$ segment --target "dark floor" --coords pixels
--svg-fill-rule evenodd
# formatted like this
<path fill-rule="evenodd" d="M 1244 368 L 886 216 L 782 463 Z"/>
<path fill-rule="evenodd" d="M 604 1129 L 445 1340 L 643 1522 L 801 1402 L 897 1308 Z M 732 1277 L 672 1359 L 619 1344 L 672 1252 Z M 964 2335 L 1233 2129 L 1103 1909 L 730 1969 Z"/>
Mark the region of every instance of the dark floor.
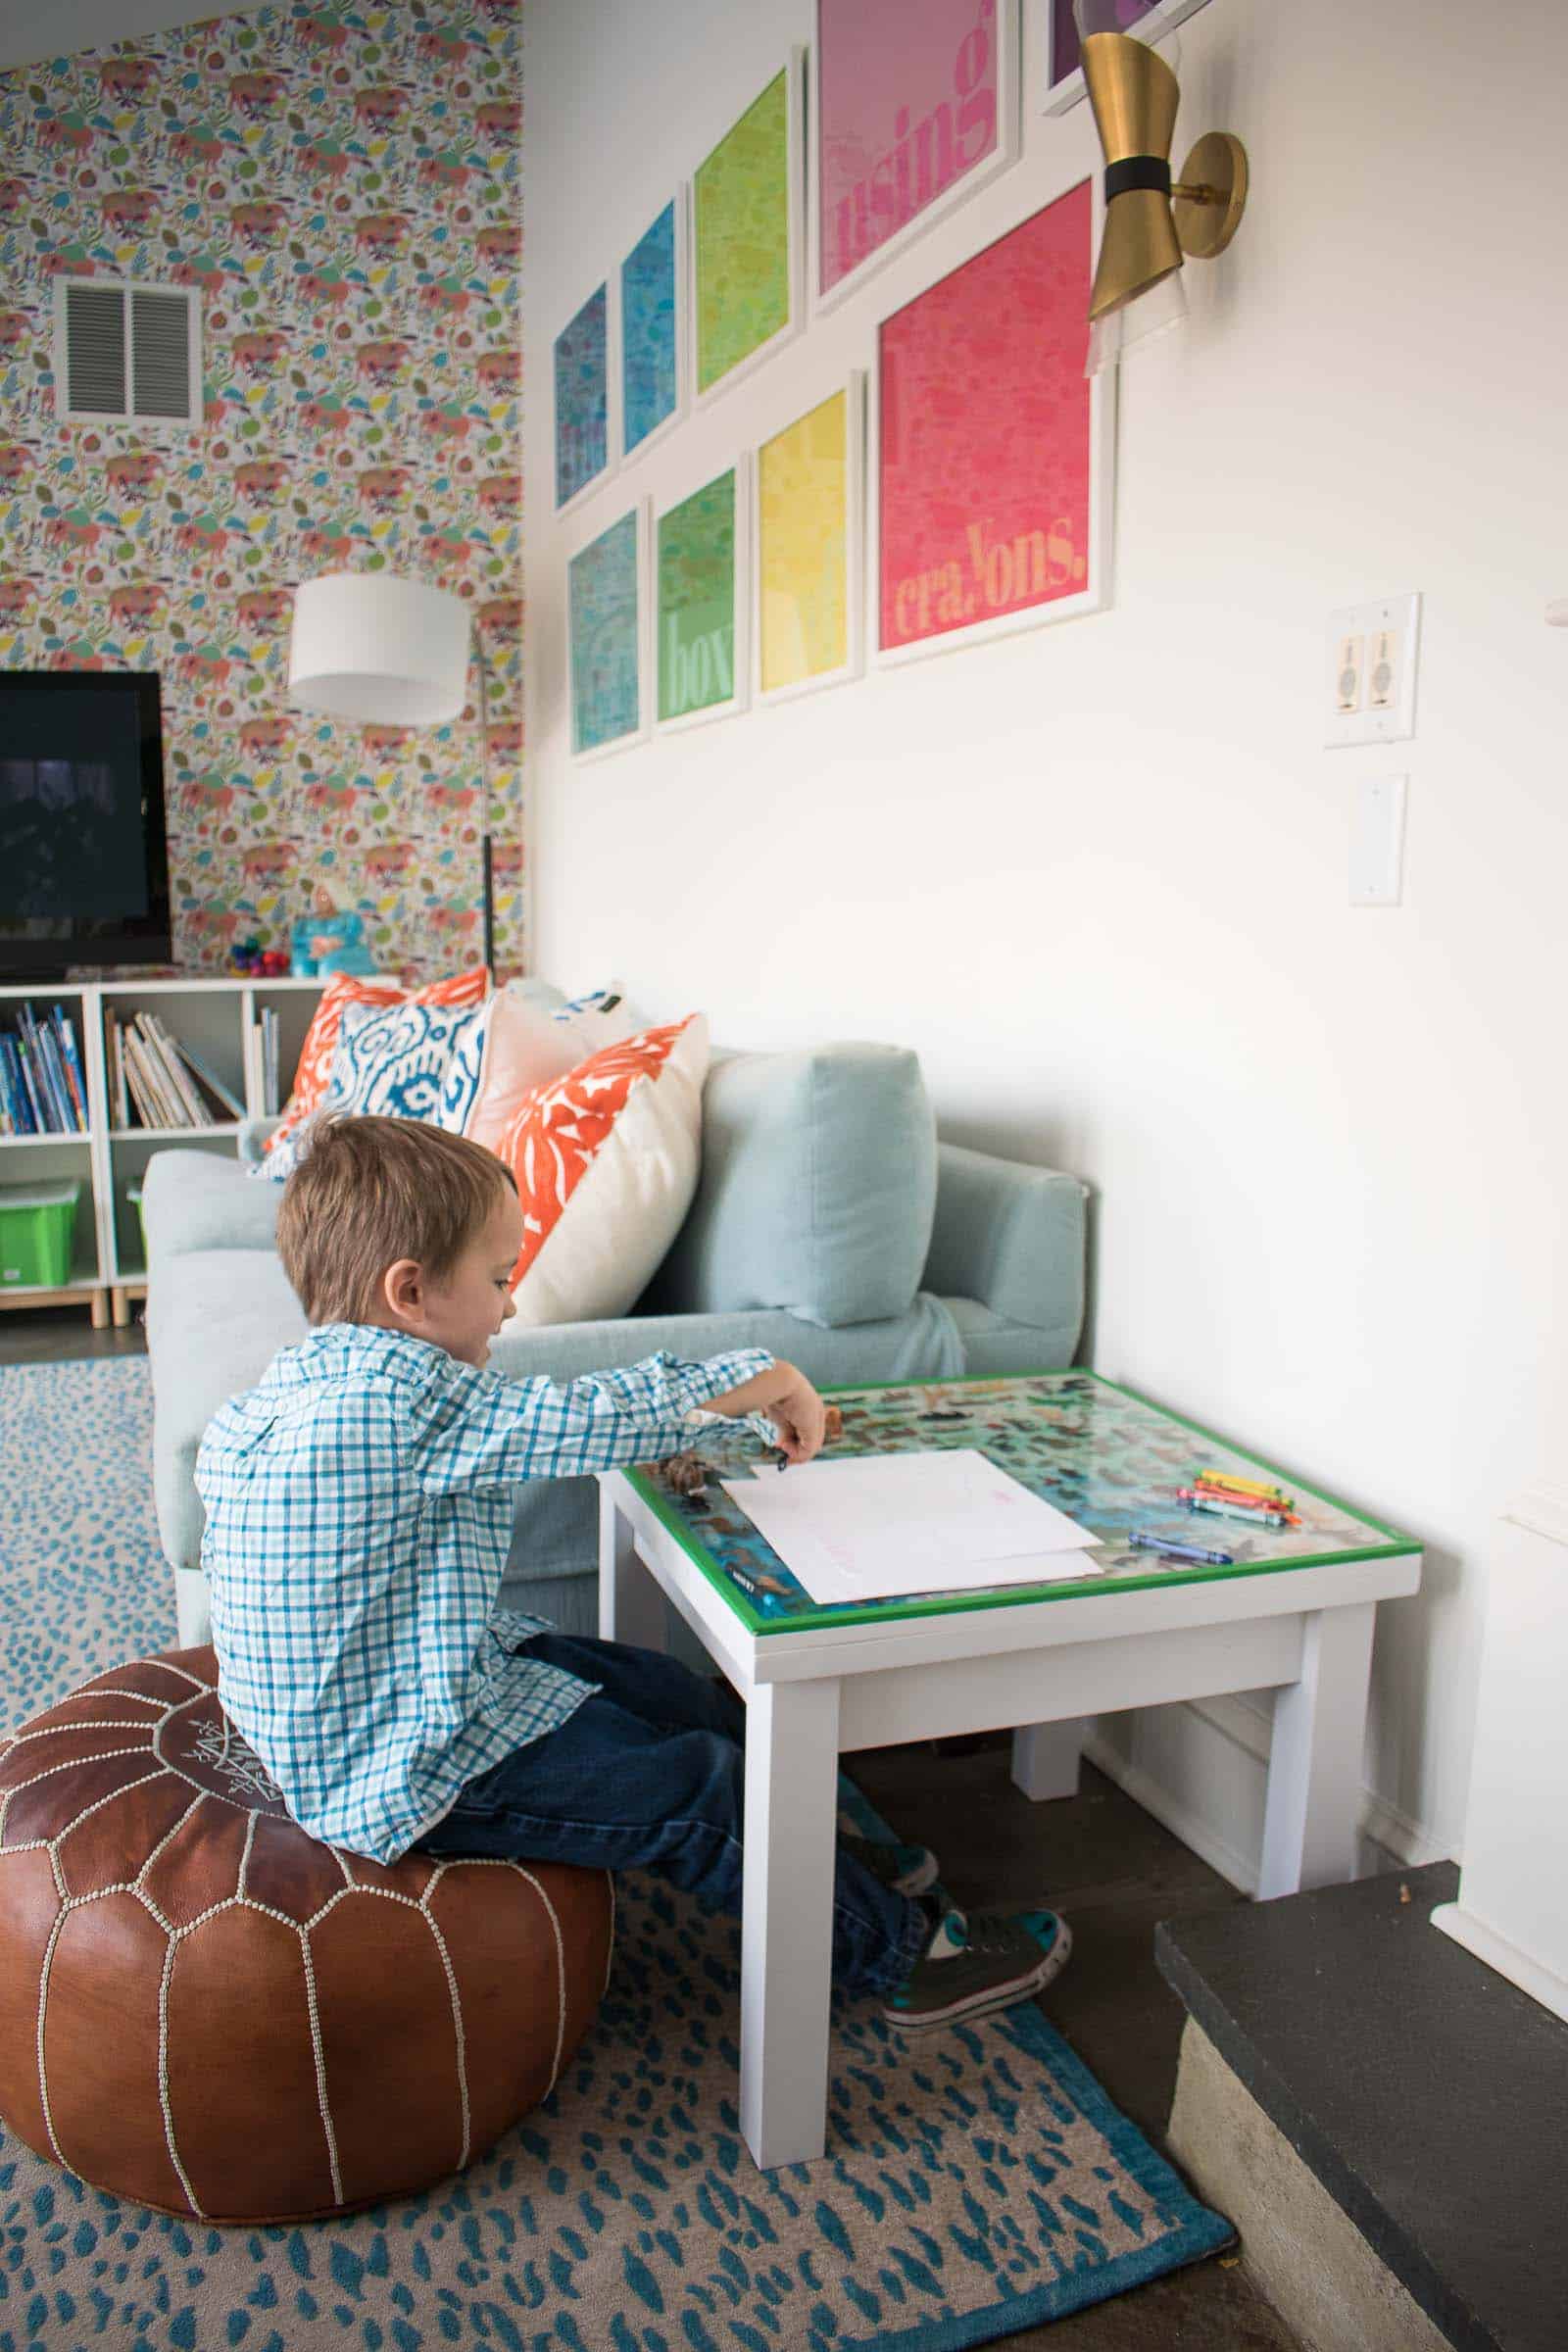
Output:
<path fill-rule="evenodd" d="M 1046 1997 L 1045 2010 L 1124 2113 L 1158 2146 L 1170 2108 L 1184 2010 L 1153 1963 L 1154 1923 L 1168 1916 L 1220 1909 L 1245 1898 L 1088 1764 L 1077 1798 L 1035 1804 L 1010 1784 L 1006 1735 L 978 1740 L 868 1751 L 854 1758 L 854 1777 L 901 1836 L 931 1845 L 942 1859 L 945 1881 L 960 1902 L 1018 1906 L 1046 1899 L 1071 1922 L 1075 1947 L 1067 1969 Z M 1006 2337 L 1008 2352 L 1291 2352 L 1296 2341 L 1250 2285 L 1244 2263 L 1222 2256 L 1063 2321 Z M 141 1323 L 122 1332 L 93 1332 L 85 1308 L 13 1311 L 0 1317 L 0 1364 L 143 1351 Z"/>

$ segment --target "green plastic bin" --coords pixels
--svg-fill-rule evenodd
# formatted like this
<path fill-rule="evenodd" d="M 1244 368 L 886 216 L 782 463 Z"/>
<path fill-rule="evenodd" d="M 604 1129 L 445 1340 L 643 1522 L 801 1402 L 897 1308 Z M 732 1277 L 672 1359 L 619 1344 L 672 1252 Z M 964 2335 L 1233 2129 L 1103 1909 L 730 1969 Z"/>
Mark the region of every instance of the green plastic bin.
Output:
<path fill-rule="evenodd" d="M 142 1186 L 140 1182 L 132 1182 L 126 1186 L 126 1199 L 136 1209 L 141 1240 L 143 1265 L 147 1263 L 147 1249 L 145 1219 L 142 1205 L 143 1198 Z"/>
<path fill-rule="evenodd" d="M 77 1181 L 29 1188 L 0 1187 L 0 1288 L 64 1287 L 71 1277 L 73 1237 L 81 1184 Z"/>

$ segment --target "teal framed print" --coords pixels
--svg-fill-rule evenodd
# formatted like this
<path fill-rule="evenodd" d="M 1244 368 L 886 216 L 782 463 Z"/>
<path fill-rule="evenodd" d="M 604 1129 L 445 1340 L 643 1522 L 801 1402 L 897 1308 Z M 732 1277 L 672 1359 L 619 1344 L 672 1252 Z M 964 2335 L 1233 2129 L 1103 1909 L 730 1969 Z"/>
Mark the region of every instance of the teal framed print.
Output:
<path fill-rule="evenodd" d="M 659 730 L 686 727 L 742 710 L 749 701 L 749 473 L 743 458 L 658 514 L 654 544 L 657 701 L 655 722 Z"/>
<path fill-rule="evenodd" d="M 648 597 L 650 504 L 641 500 L 573 555 L 567 563 L 566 602 L 570 749 L 573 757 L 584 760 L 628 748 L 648 736 L 651 713 Z"/>
<path fill-rule="evenodd" d="M 642 456 L 682 418 L 688 404 L 688 360 L 686 318 L 689 278 L 689 191 L 684 184 L 654 219 L 620 266 L 618 276 L 619 312 L 621 452 L 624 459 Z"/>
<path fill-rule="evenodd" d="M 553 348 L 554 408 L 555 506 L 560 514 L 607 477 L 612 462 L 612 394 L 614 386 L 613 311 L 608 280 L 597 287 L 556 338 Z"/>

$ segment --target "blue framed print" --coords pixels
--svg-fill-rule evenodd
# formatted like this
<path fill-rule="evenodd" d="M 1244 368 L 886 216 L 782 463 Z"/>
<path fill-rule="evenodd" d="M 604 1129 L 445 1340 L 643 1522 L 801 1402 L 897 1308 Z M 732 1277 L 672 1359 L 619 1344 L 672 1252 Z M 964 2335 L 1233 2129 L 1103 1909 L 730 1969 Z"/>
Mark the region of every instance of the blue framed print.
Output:
<path fill-rule="evenodd" d="M 601 283 L 558 336 L 554 348 L 556 508 L 563 511 L 606 472 L 610 462 L 610 308 L 608 283 Z"/>
<path fill-rule="evenodd" d="M 647 736 L 650 721 L 649 603 L 646 587 L 650 524 L 648 502 L 641 501 L 577 552 L 567 564 L 568 695 L 571 755 L 586 758 L 625 748 Z"/>
<path fill-rule="evenodd" d="M 666 204 L 623 262 L 620 270 L 621 408 L 624 457 L 643 451 L 684 413 L 686 404 L 685 354 L 681 309 L 686 281 L 687 194 L 684 188 Z"/>

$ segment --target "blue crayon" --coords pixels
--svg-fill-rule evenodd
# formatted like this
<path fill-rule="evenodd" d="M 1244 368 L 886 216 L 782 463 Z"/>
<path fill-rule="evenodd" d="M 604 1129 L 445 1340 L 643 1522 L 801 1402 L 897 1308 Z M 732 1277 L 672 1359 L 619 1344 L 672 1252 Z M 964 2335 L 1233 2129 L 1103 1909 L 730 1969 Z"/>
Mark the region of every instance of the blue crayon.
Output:
<path fill-rule="evenodd" d="M 1189 1563 L 1223 1565 L 1234 1564 L 1235 1554 L 1228 1550 L 1203 1546 L 1169 1538 L 1145 1530 L 1132 1530 L 1127 1539 L 1134 1547 L 1153 1549 L 1168 1557 Z"/>

